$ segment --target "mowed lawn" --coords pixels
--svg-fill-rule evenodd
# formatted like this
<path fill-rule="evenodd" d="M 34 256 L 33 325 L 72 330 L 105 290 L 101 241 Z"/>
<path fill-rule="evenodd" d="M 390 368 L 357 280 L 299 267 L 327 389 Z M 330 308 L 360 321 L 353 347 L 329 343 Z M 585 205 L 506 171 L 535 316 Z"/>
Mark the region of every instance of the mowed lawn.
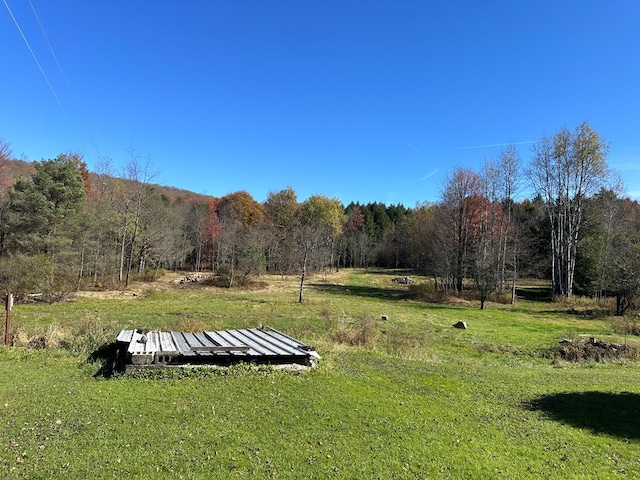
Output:
<path fill-rule="evenodd" d="M 0 478 L 325 478 L 471 478 L 640 478 L 640 367 L 633 361 L 610 364 L 553 362 L 550 352 L 561 338 L 595 337 L 608 342 L 638 344 L 638 338 L 614 336 L 609 317 L 581 314 L 581 307 L 521 300 L 514 306 L 491 303 L 482 312 L 474 302 L 438 306 L 405 299 L 406 287 L 393 284 L 391 272 L 347 271 L 310 280 L 304 305 L 297 304 L 297 278 L 262 278 L 262 288 L 245 291 L 172 285 L 136 286 L 136 295 L 87 295 L 57 305 L 15 305 L 12 322 L 25 339 L 39 333 L 61 348 L 0 348 Z M 118 329 L 139 327 L 193 330 L 251 327 L 269 325 L 314 346 L 323 358 L 316 369 L 304 372 L 285 372 L 247 366 L 221 370 L 199 369 L 190 372 L 103 378 L 99 363 L 86 362 L 88 355 L 106 341 L 113 341 Z M 459 319 L 468 323 L 466 331 L 452 328 Z"/>

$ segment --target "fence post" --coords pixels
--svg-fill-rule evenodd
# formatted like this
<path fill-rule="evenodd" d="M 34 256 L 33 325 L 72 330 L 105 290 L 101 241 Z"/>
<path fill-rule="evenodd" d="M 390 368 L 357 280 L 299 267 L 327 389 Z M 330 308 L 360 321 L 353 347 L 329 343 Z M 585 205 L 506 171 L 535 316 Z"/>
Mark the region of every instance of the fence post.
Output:
<path fill-rule="evenodd" d="M 12 308 L 13 302 L 13 296 L 10 292 L 6 296 L 5 308 L 6 310 L 5 331 L 4 340 L 4 345 L 7 346 L 9 345 L 10 317 L 10 313 Z"/>

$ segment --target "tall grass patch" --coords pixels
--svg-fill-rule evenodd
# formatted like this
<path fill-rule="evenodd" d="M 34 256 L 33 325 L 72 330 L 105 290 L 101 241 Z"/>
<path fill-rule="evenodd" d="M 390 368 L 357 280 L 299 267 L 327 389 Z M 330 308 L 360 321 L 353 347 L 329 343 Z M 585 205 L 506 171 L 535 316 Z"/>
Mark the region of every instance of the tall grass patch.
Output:
<path fill-rule="evenodd" d="M 376 321 L 371 315 L 361 315 L 352 320 L 343 319 L 335 322 L 331 327 L 329 333 L 331 340 L 340 344 L 371 348 L 375 346 L 380 335 L 380 331 Z"/>

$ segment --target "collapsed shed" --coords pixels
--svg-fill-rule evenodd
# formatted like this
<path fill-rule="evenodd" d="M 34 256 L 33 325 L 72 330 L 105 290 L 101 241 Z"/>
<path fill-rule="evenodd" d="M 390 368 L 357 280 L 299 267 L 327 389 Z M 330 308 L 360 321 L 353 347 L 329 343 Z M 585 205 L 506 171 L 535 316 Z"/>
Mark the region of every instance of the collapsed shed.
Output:
<path fill-rule="evenodd" d="M 120 352 L 126 353 L 127 368 L 154 368 L 191 365 L 215 365 L 226 366 L 242 362 L 249 363 L 280 365 L 289 364 L 311 366 L 320 357 L 313 348 L 277 330 L 266 327 L 254 328 L 196 332 L 170 332 L 138 330 L 123 330 L 116 336 Z"/>

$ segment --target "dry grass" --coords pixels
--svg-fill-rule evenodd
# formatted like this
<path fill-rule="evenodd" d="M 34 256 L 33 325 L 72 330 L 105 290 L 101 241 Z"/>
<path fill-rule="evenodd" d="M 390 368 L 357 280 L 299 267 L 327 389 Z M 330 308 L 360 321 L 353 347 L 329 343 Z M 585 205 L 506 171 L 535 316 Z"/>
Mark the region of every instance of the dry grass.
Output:
<path fill-rule="evenodd" d="M 337 343 L 353 346 L 358 346 L 370 348 L 374 347 L 380 335 L 380 331 L 374 318 L 369 315 L 363 315 L 352 321 L 337 322 L 335 326 L 329 332 L 330 338 Z"/>
<path fill-rule="evenodd" d="M 614 317 L 611 321 L 613 332 L 618 334 L 625 335 L 629 335 L 640 336 L 640 326 L 636 318 L 628 317 Z"/>

